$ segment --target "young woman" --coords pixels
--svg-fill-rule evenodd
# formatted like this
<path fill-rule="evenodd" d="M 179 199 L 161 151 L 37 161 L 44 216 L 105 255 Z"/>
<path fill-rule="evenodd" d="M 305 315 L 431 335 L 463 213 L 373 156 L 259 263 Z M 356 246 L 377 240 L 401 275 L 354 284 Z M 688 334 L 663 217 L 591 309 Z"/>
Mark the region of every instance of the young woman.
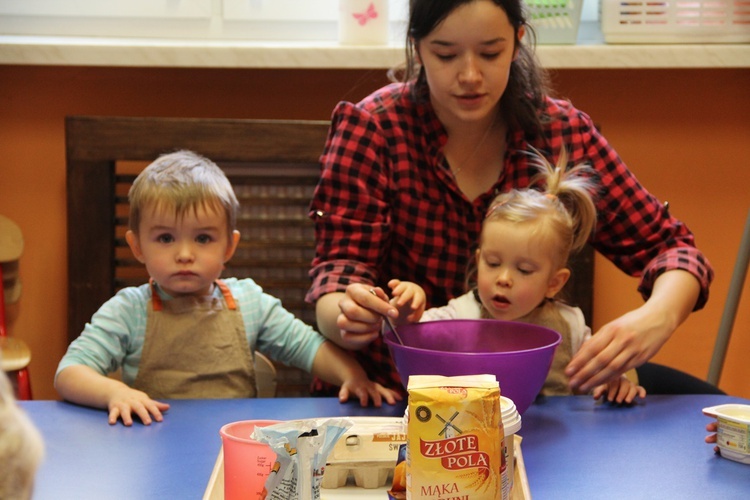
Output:
<path fill-rule="evenodd" d="M 408 25 L 407 64 L 403 82 L 386 86 L 356 104 L 342 102 L 334 110 L 330 132 L 322 158 L 322 174 L 310 208 L 316 227 L 317 250 L 310 274 L 313 280 L 307 299 L 315 303 L 319 328 L 328 338 L 353 352 L 375 380 L 391 388 L 402 387 L 386 347 L 378 337 L 381 314 L 398 315 L 396 308 L 368 292 L 372 287 L 385 287 L 393 276 L 420 284 L 425 289 L 428 305 L 443 304 L 464 292 L 465 271 L 475 248 L 484 214 L 497 194 L 528 187 L 535 172 L 526 153 L 532 146 L 556 164 L 553 154 L 566 149 L 571 164 L 588 163 L 598 176 L 601 189 L 597 196 L 598 223 L 589 243 L 626 273 L 640 277 L 639 289 L 646 301 L 642 306 L 604 325 L 573 357 L 566 369 L 572 389 L 584 392 L 650 359 L 692 311 L 704 306 L 714 271 L 695 245 L 692 233 L 638 182 L 587 115 L 568 102 L 552 98 L 524 35 L 530 31 L 521 0 L 412 0 Z"/>

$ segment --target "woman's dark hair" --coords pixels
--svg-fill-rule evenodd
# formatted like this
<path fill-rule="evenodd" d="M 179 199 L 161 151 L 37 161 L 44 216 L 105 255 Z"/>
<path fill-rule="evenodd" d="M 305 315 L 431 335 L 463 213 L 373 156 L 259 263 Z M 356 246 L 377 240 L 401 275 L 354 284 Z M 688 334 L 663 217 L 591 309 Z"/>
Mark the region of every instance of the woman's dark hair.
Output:
<path fill-rule="evenodd" d="M 539 65 L 533 53 L 535 34 L 527 19 L 523 0 L 490 0 L 496 5 L 504 10 L 514 28 L 516 47 L 519 53 L 511 65 L 508 84 L 500 102 L 500 107 L 503 117 L 510 126 L 518 127 L 528 132 L 540 132 L 544 117 L 540 115 L 544 98 L 548 92 L 548 81 L 546 73 Z M 432 32 L 446 17 L 458 7 L 477 0 L 410 0 L 410 11 L 406 39 L 406 62 L 401 81 L 416 80 L 415 90 L 416 96 L 426 96 L 427 83 L 424 70 L 417 62 L 415 46 L 421 40 Z M 517 37 L 518 31 L 524 25 L 531 47 Z"/>

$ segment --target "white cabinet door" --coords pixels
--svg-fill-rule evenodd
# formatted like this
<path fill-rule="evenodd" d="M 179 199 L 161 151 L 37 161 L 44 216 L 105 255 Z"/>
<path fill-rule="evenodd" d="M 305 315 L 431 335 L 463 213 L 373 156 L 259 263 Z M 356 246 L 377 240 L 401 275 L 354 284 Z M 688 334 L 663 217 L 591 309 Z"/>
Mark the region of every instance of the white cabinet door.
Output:
<path fill-rule="evenodd" d="M 189 37 L 193 34 L 209 35 L 212 22 L 212 0 L 0 0 L 0 34 L 7 35 L 93 36 L 130 37 Z"/>
<path fill-rule="evenodd" d="M 0 0 L 0 15 L 39 17 L 121 17 L 144 18 L 205 18 L 211 16 L 212 6 L 212 0 L 70 0 L 66 1 L 56 0 Z"/>
<path fill-rule="evenodd" d="M 223 0 L 223 25 L 222 34 L 229 38 L 244 38 L 258 40 L 313 40 L 336 41 L 338 37 L 339 0 Z M 389 14 L 392 38 L 401 41 L 404 22 L 408 11 L 408 0 L 389 0 Z"/>
<path fill-rule="evenodd" d="M 327 40 L 332 41 L 337 38 L 337 28 L 338 0 L 223 0 L 223 20 L 222 35 L 228 38 L 243 38 L 257 40 L 272 40 L 276 41 L 293 40 Z"/>
<path fill-rule="evenodd" d="M 338 37 L 339 0 L 0 0 L 0 35 L 78 36 L 204 39 L 238 39 L 258 41 L 336 41 Z M 396 33 L 395 27 L 403 25 L 409 0 L 389 0 L 389 15 L 392 33 Z M 400 34 L 394 39 L 402 41 Z"/>
<path fill-rule="evenodd" d="M 273 21 L 288 20 L 307 21 L 311 22 L 320 21 L 335 21 L 337 16 L 339 0 L 223 0 L 223 17 L 228 20 L 269 20 Z"/>

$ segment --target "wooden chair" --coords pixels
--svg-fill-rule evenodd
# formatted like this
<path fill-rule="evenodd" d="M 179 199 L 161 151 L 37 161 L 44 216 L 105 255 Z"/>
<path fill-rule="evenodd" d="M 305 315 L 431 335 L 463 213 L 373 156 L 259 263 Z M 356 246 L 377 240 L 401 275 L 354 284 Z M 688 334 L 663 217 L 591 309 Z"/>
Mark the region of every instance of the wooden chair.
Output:
<path fill-rule="evenodd" d="M 307 216 L 309 201 L 318 177 L 318 159 L 326 139 L 328 122 L 156 118 L 68 117 L 66 123 L 69 294 L 68 305 L 68 334 L 71 341 L 78 336 L 95 311 L 120 288 L 145 283 L 145 270 L 131 255 L 124 239 L 127 223 L 127 192 L 138 170 L 162 154 L 179 149 L 189 149 L 210 158 L 224 169 L 235 188 L 242 207 L 238 223 L 243 237 L 236 254 L 227 267 L 226 276 L 251 276 L 270 294 L 280 298 L 285 307 L 309 324 L 315 324 L 314 309 L 303 300 L 309 284 L 307 273 L 314 251 L 313 225 Z M 278 395 L 309 395 L 309 374 L 278 364 Z"/>
<path fill-rule="evenodd" d="M 7 373 L 13 387 L 17 399 L 24 400 L 32 399 L 31 385 L 28 366 L 31 360 L 31 351 L 25 342 L 9 335 L 8 328 L 9 321 L 6 304 L 17 302 L 20 289 L 20 284 L 17 273 L 19 261 L 23 248 L 23 240 L 20 228 L 8 218 L 0 216 L 0 369 Z"/>
<path fill-rule="evenodd" d="M 309 285 L 308 270 L 314 254 L 314 227 L 307 215 L 310 200 L 319 176 L 319 158 L 326 140 L 329 121 L 313 121 L 97 117 L 66 117 L 69 294 L 68 303 L 68 333 L 70 342 L 77 337 L 94 312 L 120 288 L 145 283 L 147 276 L 143 267 L 131 255 L 124 239 L 128 218 L 127 192 L 138 171 L 161 154 L 180 149 L 189 149 L 210 158 L 223 168 L 235 188 L 242 207 L 238 223 L 243 240 L 226 270 L 227 276 L 252 277 L 269 293 L 281 299 L 284 306 L 308 324 L 315 325 L 314 308 L 303 300 Z M 587 320 L 591 322 L 593 270 L 593 253 L 589 248 L 576 260 L 568 288 L 570 300 L 583 309 Z M 309 395 L 309 374 L 277 364 L 278 396 Z"/>
<path fill-rule="evenodd" d="M 254 365 L 255 371 L 257 391 L 257 397 L 262 398 L 271 398 L 276 396 L 277 392 L 277 371 L 273 362 L 266 356 L 260 352 L 255 352 L 255 361 Z"/>

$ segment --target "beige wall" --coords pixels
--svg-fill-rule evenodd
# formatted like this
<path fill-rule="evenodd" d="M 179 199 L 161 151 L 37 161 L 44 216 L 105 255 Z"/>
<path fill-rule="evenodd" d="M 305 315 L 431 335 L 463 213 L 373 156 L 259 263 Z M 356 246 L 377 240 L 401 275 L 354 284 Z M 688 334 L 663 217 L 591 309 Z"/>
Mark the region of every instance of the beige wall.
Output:
<path fill-rule="evenodd" d="M 357 100 L 386 82 L 383 70 L 306 70 L 94 68 L 68 67 L 0 66 L 0 213 L 19 223 L 27 244 L 21 262 L 23 289 L 18 317 L 10 330 L 29 344 L 34 354 L 30 370 L 36 399 L 56 399 L 52 383 L 53 372 L 66 347 L 66 249 L 64 116 L 71 114 L 198 117 L 327 119 L 335 103 L 342 99 Z M 672 212 L 687 223 L 717 271 L 708 307 L 690 317 L 654 359 L 705 378 L 750 200 L 750 132 L 749 69 L 699 70 L 566 70 L 555 73 L 555 87 L 593 117 L 613 145 L 644 184 L 662 200 L 669 200 Z M 624 276 L 606 261 L 597 260 L 594 328 L 640 304 L 635 279 Z M 747 281 L 720 386 L 732 394 L 750 398 L 750 373 L 744 353 L 750 352 L 750 280 Z"/>

